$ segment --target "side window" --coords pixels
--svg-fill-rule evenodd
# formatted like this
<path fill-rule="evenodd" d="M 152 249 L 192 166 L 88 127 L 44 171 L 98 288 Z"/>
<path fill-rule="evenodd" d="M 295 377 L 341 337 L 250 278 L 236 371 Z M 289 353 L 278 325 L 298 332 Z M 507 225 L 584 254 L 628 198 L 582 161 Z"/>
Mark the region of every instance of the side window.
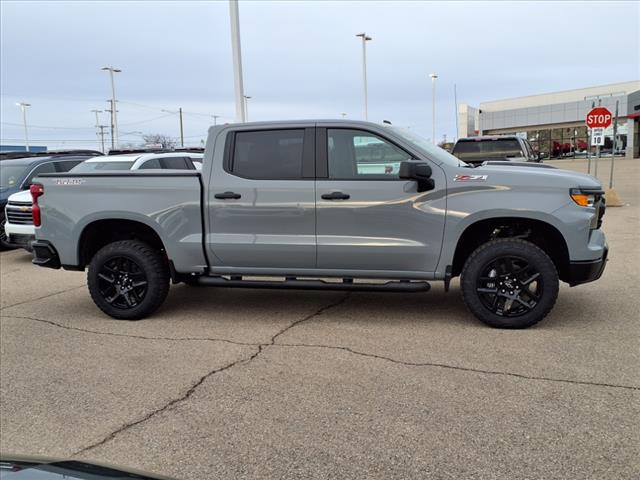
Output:
<path fill-rule="evenodd" d="M 67 172 L 77 165 L 83 161 L 80 160 L 71 160 L 67 161 L 64 161 L 54 162 L 54 164 L 56 171 L 62 173 Z"/>
<path fill-rule="evenodd" d="M 40 165 L 33 170 L 27 178 L 23 184 L 23 187 L 28 187 L 32 182 L 34 178 L 40 174 L 45 173 L 55 173 L 56 171 L 55 167 L 52 161 L 48 163 L 45 163 Z"/>
<path fill-rule="evenodd" d="M 139 168 L 140 169 L 161 169 L 162 167 L 159 159 L 155 158 L 156 159 L 152 159 L 148 160 L 142 164 Z"/>
<path fill-rule="evenodd" d="M 302 179 L 303 157 L 304 129 L 293 129 L 291 130 L 247 131 L 236 133 L 230 169 L 233 174 L 252 179 Z"/>
<path fill-rule="evenodd" d="M 328 129 L 327 136 L 328 176 L 332 179 L 398 179 L 400 163 L 411 158 L 411 155 L 395 145 L 374 134 L 358 130 L 344 129 Z"/>
<path fill-rule="evenodd" d="M 162 168 L 167 169 L 190 169 L 190 167 L 186 162 L 184 157 L 166 157 L 161 159 Z"/>

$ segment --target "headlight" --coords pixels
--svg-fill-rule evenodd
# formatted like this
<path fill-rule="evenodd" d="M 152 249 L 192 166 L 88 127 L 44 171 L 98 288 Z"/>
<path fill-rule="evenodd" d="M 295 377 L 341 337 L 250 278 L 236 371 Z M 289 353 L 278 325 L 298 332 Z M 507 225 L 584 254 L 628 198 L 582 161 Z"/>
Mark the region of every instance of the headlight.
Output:
<path fill-rule="evenodd" d="M 585 207 L 594 207 L 596 203 L 604 193 L 601 189 L 587 188 L 574 188 L 570 190 L 570 195 L 574 202 L 578 205 Z"/>

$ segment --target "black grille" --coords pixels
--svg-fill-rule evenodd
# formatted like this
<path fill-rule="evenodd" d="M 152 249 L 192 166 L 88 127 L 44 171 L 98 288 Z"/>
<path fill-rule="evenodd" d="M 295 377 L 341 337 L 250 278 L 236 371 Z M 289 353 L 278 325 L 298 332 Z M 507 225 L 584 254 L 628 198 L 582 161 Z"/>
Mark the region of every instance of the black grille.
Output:
<path fill-rule="evenodd" d="M 31 208 L 32 207 L 12 208 L 9 205 L 6 209 L 6 215 L 8 223 L 14 224 L 29 225 L 33 224 L 33 218 Z"/>

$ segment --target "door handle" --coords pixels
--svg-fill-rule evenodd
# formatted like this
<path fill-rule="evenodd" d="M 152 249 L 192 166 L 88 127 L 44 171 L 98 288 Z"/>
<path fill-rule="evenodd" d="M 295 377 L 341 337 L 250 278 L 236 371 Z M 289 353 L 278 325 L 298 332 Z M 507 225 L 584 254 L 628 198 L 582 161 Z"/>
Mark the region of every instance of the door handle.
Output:
<path fill-rule="evenodd" d="M 213 196 L 217 199 L 224 199 L 222 200 L 229 199 L 240 199 L 241 195 L 234 192 L 226 191 L 228 192 L 221 193 L 217 193 Z"/>
<path fill-rule="evenodd" d="M 321 198 L 325 200 L 346 200 L 350 198 L 350 195 L 340 192 L 331 192 L 333 193 L 323 194 L 322 193 Z"/>

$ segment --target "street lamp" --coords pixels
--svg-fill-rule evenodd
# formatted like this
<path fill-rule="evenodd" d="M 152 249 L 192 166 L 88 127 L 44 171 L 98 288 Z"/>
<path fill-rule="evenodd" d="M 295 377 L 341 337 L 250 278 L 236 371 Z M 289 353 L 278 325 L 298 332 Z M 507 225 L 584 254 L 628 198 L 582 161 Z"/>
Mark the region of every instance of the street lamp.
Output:
<path fill-rule="evenodd" d="M 435 94 L 436 90 L 436 80 L 439 76 L 435 73 L 432 73 L 429 75 L 432 80 L 432 137 L 434 145 L 436 144 L 436 124 L 435 126 L 436 120 L 436 106 L 435 104 L 436 98 Z"/>
<path fill-rule="evenodd" d="M 246 103 L 244 93 L 242 66 L 241 44 L 240 37 L 239 15 L 238 0 L 229 0 L 230 22 L 234 79 L 234 86 L 236 113 L 236 122 L 246 122 L 246 113 L 245 109 Z"/>
<path fill-rule="evenodd" d="M 30 151 L 29 141 L 28 136 L 27 119 L 26 114 L 26 108 L 31 106 L 31 104 L 24 102 L 19 102 L 15 105 L 20 107 L 22 111 L 24 128 L 25 140 L 26 152 Z"/>
<path fill-rule="evenodd" d="M 366 42 L 372 40 L 372 37 L 367 36 L 365 32 L 355 35 L 362 38 L 362 50 L 363 72 L 364 98 L 364 119 L 367 120 L 368 118 L 368 103 L 367 80 L 366 57 Z"/>
<path fill-rule="evenodd" d="M 104 67 L 100 70 L 109 71 L 110 77 L 112 94 L 111 105 L 111 118 L 112 140 L 112 148 L 118 148 L 118 130 L 117 119 L 116 98 L 114 78 L 114 73 L 120 73 L 121 69 L 117 69 L 112 66 Z"/>
<path fill-rule="evenodd" d="M 244 101 L 245 120 L 245 121 L 249 121 L 248 106 L 248 100 L 252 98 L 251 96 L 243 95 Z"/>

